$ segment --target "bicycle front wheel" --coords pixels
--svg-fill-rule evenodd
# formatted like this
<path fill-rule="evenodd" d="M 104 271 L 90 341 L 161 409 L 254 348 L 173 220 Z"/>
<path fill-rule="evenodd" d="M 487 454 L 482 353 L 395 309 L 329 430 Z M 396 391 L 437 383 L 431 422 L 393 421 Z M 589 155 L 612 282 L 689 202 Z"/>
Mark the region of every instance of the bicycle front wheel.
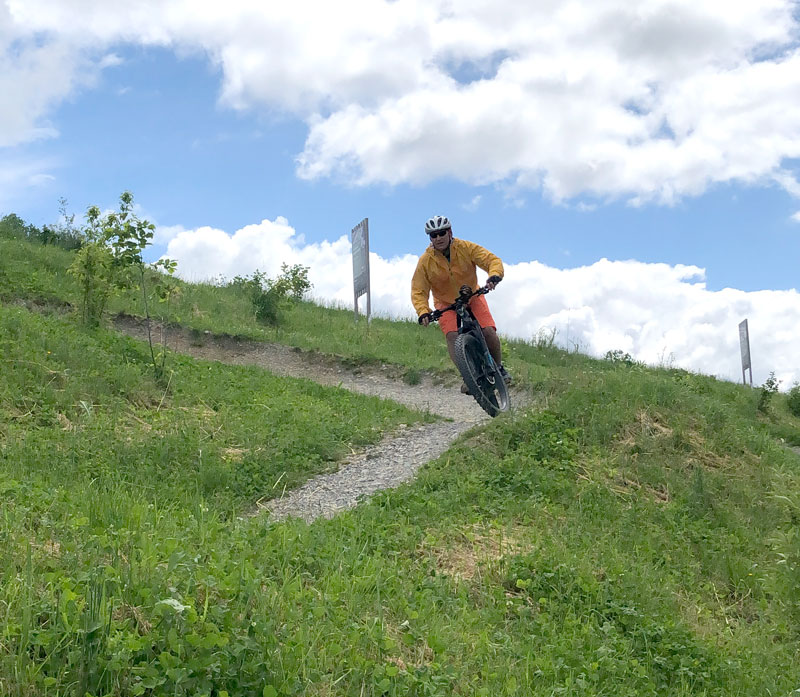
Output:
<path fill-rule="evenodd" d="M 509 409 L 509 399 L 507 387 L 498 369 L 486 359 L 481 343 L 476 337 L 469 333 L 465 333 L 458 336 L 455 343 L 455 352 L 456 364 L 469 391 L 481 408 L 493 417 Z"/>

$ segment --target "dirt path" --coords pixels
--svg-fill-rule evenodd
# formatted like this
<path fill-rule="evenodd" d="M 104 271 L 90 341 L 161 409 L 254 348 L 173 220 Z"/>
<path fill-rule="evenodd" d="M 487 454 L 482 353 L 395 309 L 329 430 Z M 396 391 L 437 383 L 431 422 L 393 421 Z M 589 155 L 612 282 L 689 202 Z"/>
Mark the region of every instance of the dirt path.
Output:
<path fill-rule="evenodd" d="M 329 517 L 354 506 L 364 497 L 381 490 L 394 487 L 413 478 L 420 467 L 445 452 L 456 438 L 470 428 L 490 419 L 472 398 L 461 394 L 459 380 L 450 385 L 435 384 L 431 378 L 425 376 L 417 386 L 404 383 L 392 368 L 367 366 L 355 370 L 333 359 L 287 346 L 208 334 L 198 335 L 186 329 L 170 329 L 169 344 L 173 350 L 198 358 L 240 365 L 256 365 L 279 375 L 307 378 L 322 384 L 341 387 L 351 391 L 393 400 L 415 409 L 429 412 L 452 420 L 403 429 L 384 438 L 380 443 L 357 454 L 343 463 L 337 472 L 316 477 L 297 489 L 285 492 L 282 496 L 259 504 L 256 513 L 266 510 L 275 520 L 293 516 L 310 521 L 320 516 Z M 146 339 L 146 328 L 141 321 L 128 317 L 119 317 L 114 323 L 118 330 L 139 339 Z M 518 404 L 522 395 L 514 394 L 512 400 Z"/>

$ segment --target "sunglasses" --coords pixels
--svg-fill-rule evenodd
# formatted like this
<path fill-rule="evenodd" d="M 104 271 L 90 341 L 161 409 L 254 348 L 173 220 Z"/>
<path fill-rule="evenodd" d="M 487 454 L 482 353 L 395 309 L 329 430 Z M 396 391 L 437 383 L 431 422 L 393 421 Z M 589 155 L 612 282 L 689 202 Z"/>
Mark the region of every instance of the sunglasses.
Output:
<path fill-rule="evenodd" d="M 451 231 L 448 229 L 446 230 L 441 230 L 437 232 L 432 232 L 428 233 L 431 239 L 437 238 L 445 235 L 449 233 Z"/>

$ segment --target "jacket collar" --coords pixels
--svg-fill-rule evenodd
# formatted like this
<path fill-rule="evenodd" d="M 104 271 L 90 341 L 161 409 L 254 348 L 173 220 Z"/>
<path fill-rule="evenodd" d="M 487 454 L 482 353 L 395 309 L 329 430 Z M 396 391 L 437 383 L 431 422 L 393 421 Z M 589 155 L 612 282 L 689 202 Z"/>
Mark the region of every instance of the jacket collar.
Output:
<path fill-rule="evenodd" d="M 427 248 L 431 255 L 435 257 L 437 254 L 444 259 L 444 253 L 438 250 L 434 247 L 432 241 Z M 457 246 L 458 238 L 453 237 L 449 246 L 448 249 L 452 252 L 454 245 Z"/>

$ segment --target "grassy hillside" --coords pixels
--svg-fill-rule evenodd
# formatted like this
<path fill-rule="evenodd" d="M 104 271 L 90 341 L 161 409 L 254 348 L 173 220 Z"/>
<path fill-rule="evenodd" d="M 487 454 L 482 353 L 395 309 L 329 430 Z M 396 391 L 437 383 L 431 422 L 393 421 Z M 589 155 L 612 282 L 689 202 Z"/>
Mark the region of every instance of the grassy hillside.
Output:
<path fill-rule="evenodd" d="M 411 369 L 453 374 L 454 369 L 445 352 L 441 333 L 435 326 L 423 331 L 416 323 L 375 318 L 369 325 L 363 321 L 355 326 L 351 310 L 320 307 L 310 302 L 295 303 L 285 314 L 285 321 L 275 328 L 257 323 L 249 298 L 236 287 L 182 283 L 176 299 L 168 309 L 154 301 L 155 315 L 194 329 L 276 342 L 339 356 L 355 362 L 388 362 Z M 79 288 L 66 271 L 73 257 L 71 253 L 56 248 L 0 238 L 0 301 L 24 300 L 33 305 L 80 306 Z M 516 368 L 521 379 L 537 384 L 545 374 L 536 367 L 543 354 L 542 350 L 531 353 L 529 344 L 513 340 L 504 342 L 508 363 Z M 112 296 L 107 314 L 122 313 L 142 315 L 141 298 L 136 290 Z M 550 360 L 556 364 L 583 365 L 588 361 L 583 355 L 549 351 Z"/>
<path fill-rule="evenodd" d="M 743 695 L 790 695 L 800 684 L 800 460 L 780 439 L 800 444 L 800 425 L 777 394 L 766 415 L 757 411 L 758 391 L 681 371 L 594 360 L 547 346 L 509 343 L 512 366 L 540 395 L 540 407 L 493 420 L 423 470 L 417 480 L 329 521 L 277 523 L 239 516 L 258 492 L 300 481 L 323 468 L 353 443 L 369 442 L 394 424 L 422 418 L 401 407 L 247 369 L 173 358 L 170 389 L 150 380 L 142 345 L 104 330 L 84 331 L 70 317 L 32 312 L 12 304 L 24 296 L 52 306 L 74 299 L 63 270 L 69 256 L 0 243 L 0 447 L 0 695 L 274 695 Z M 251 334 L 336 352 L 355 360 L 387 360 L 402 366 L 443 369 L 441 337 L 405 323 L 376 323 L 359 339 L 349 314 L 302 304 L 279 333 L 243 320 Z M 194 321 L 229 332 L 231 312 L 208 305 L 196 308 Z"/>

